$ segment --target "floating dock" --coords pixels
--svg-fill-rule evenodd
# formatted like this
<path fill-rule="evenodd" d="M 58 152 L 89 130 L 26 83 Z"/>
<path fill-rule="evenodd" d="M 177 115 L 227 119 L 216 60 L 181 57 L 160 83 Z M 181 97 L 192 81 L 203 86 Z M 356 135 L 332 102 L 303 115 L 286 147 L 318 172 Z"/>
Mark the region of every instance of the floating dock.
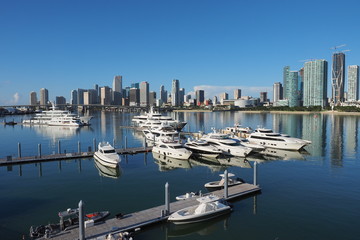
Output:
<path fill-rule="evenodd" d="M 113 218 L 100 223 L 85 229 L 85 239 L 91 239 L 104 240 L 106 235 L 112 233 L 117 233 L 125 231 L 130 231 L 139 228 L 149 226 L 149 225 L 161 222 L 166 221 L 169 216 L 170 215 L 164 216 L 165 205 L 154 207 L 149 209 L 124 215 L 121 219 Z M 221 198 L 230 201 L 236 198 L 243 197 L 260 192 L 261 188 L 256 185 L 245 183 L 239 185 L 228 187 L 228 197 L 224 198 L 224 190 L 220 190 L 211 192 Z M 195 197 L 183 200 L 170 203 L 170 214 L 181 209 L 199 204 Z M 79 239 L 79 228 L 78 228 L 62 232 L 56 236 L 52 236 L 51 239 L 61 240 L 65 240 Z"/>

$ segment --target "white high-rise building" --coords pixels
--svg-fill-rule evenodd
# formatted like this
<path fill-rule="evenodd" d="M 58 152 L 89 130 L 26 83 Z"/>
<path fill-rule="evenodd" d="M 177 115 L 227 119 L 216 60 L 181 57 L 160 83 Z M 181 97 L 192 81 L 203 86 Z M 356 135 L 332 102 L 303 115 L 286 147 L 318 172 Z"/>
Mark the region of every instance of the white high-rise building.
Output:
<path fill-rule="evenodd" d="M 47 105 L 47 104 L 49 100 L 48 94 L 48 90 L 45 88 L 41 88 L 40 91 L 40 105 Z"/>
<path fill-rule="evenodd" d="M 149 83 L 145 81 L 146 82 L 141 82 L 140 85 L 140 106 L 145 107 L 149 106 Z"/>
<path fill-rule="evenodd" d="M 357 65 L 351 65 L 349 66 L 348 67 L 348 95 L 347 100 L 350 101 L 355 101 L 359 100 L 359 66 Z"/>
<path fill-rule="evenodd" d="M 172 106 L 178 106 L 180 105 L 179 96 L 179 91 L 180 87 L 179 80 L 175 79 L 173 79 L 172 84 L 171 101 Z"/>
<path fill-rule="evenodd" d="M 280 82 L 276 82 L 275 84 L 274 82 L 273 89 L 273 102 L 275 103 L 282 99 L 282 90 L 283 92 L 282 84 Z"/>
<path fill-rule="evenodd" d="M 113 95 L 112 98 L 113 104 L 117 105 L 121 105 L 122 99 L 122 76 L 118 75 L 120 76 L 115 76 L 113 80 L 113 84 L 112 91 Z"/>
<path fill-rule="evenodd" d="M 30 105 L 33 105 L 31 106 L 37 105 L 37 96 L 36 92 L 32 91 L 30 94 Z"/>
<path fill-rule="evenodd" d="M 241 89 L 235 89 L 234 92 L 234 98 L 235 100 L 241 98 Z"/>

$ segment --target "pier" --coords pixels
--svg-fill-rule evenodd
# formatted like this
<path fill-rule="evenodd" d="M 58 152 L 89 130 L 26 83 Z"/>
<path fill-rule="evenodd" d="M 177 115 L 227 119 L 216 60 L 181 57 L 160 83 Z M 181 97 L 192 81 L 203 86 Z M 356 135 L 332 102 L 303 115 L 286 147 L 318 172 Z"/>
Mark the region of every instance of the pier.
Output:
<path fill-rule="evenodd" d="M 166 221 L 170 214 L 181 209 L 199 204 L 196 199 L 196 197 L 179 201 L 171 202 L 169 205 L 170 210 L 168 215 L 166 215 L 166 204 L 158 206 L 148 209 L 124 215 L 120 219 L 114 218 L 105 221 L 85 229 L 85 239 L 104 239 L 107 234 L 127 231 L 131 231 L 135 229 Z M 239 185 L 228 187 L 228 191 L 226 194 L 224 190 L 218 190 L 211 193 L 214 194 L 221 198 L 223 198 L 228 201 L 231 201 L 237 198 L 244 197 L 260 192 L 261 188 L 257 185 L 244 183 Z M 68 231 L 62 232 L 58 235 L 50 237 L 52 239 L 60 240 L 71 239 L 79 239 L 79 227 Z"/>

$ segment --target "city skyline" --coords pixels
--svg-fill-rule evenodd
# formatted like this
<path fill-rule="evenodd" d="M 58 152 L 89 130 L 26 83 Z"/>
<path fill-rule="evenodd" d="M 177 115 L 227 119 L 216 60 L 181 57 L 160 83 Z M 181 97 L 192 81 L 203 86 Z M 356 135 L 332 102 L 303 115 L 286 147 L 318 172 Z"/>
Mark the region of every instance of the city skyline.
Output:
<path fill-rule="evenodd" d="M 0 68 L 0 105 L 25 104 L 29 103 L 29 93 L 45 87 L 50 93 L 50 100 L 54 100 L 56 96 L 64 96 L 68 100 L 72 89 L 88 89 L 96 83 L 100 86 L 111 86 L 111 79 L 117 75 L 123 75 L 123 86 L 127 86 L 134 82 L 149 82 L 151 91 L 157 92 L 162 84 L 170 93 L 172 79 L 179 79 L 186 94 L 193 93 L 197 90 L 204 90 L 206 99 L 212 99 L 214 95 L 226 92 L 232 95 L 234 89 L 241 89 L 244 96 L 259 97 L 260 92 L 268 92 L 268 98 L 272 100 L 272 85 L 276 82 L 282 82 L 282 67 L 289 65 L 295 70 L 299 70 L 304 64 L 301 59 L 326 59 L 331 66 L 333 52 L 330 48 L 345 43 L 351 51 L 346 53 L 346 65 L 360 65 L 360 61 L 357 25 L 359 17 L 356 11 L 359 2 L 345 0 L 343 4 L 353 6 L 344 11 L 330 1 L 323 2 L 304 1 L 300 4 L 262 1 L 252 2 L 183 1 L 179 2 L 167 1 L 110 2 L 106 4 L 99 1 L 75 2 L 66 1 L 56 2 L 43 1 L 31 2 L 19 0 L 15 2 L 9 1 L 2 4 L 3 12 L 0 16 L 0 24 L 2 30 Z M 291 9 L 295 9 L 299 12 L 298 17 L 293 17 Z M 331 97 L 331 86 L 328 78 L 328 97 Z M 337 12 L 337 19 L 333 18 L 331 12 Z M 327 76 L 331 78 L 331 67 L 329 67 Z M 314 24 L 313 18 L 322 19 Z"/>

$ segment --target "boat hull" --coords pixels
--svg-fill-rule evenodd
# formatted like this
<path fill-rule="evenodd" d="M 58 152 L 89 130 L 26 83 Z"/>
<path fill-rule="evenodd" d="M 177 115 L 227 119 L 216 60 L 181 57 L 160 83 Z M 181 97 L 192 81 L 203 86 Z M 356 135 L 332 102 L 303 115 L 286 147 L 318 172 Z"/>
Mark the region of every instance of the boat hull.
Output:
<path fill-rule="evenodd" d="M 231 212 L 231 207 L 229 206 L 226 207 L 212 212 L 204 213 L 206 214 L 201 214 L 197 216 L 179 217 L 171 217 L 171 215 L 168 219 L 168 221 L 172 222 L 175 224 L 187 224 L 200 222 L 215 218 L 229 213 Z"/>
<path fill-rule="evenodd" d="M 102 155 L 97 152 L 94 153 L 94 158 L 100 163 L 105 166 L 113 168 L 116 168 L 118 166 L 119 162 L 119 160 L 114 159 L 106 157 Z"/>

